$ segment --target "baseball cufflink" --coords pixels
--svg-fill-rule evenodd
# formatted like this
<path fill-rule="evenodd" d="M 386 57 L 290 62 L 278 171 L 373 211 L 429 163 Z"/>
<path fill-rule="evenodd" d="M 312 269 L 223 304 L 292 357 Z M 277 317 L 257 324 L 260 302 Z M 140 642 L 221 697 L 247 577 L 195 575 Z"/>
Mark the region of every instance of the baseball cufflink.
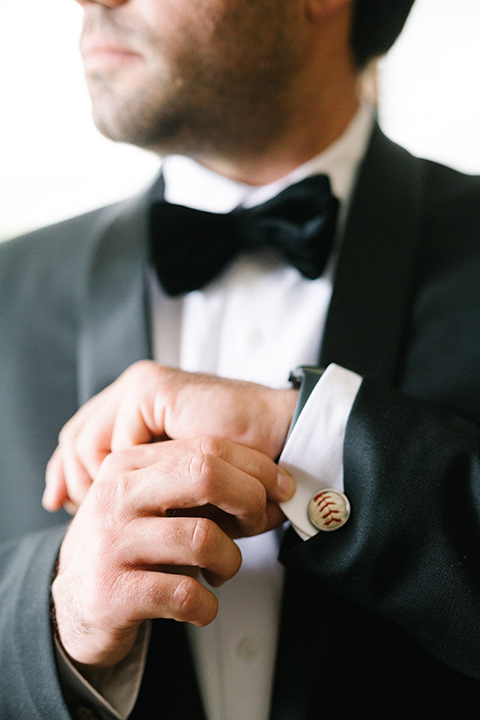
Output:
<path fill-rule="evenodd" d="M 345 494 L 337 490 L 329 488 L 325 488 L 320 491 L 310 500 L 307 510 L 307 514 L 310 522 L 317 530 L 328 532 L 336 530 L 343 526 L 350 517 L 350 504 Z"/>

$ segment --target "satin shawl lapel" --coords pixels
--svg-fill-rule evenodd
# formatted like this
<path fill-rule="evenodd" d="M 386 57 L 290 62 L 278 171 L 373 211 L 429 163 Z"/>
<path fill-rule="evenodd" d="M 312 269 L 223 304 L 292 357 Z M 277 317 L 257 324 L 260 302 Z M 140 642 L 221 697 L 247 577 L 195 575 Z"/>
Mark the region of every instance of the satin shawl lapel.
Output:
<path fill-rule="evenodd" d="M 104 211 L 92 237 L 91 259 L 88 269 L 79 344 L 79 400 L 81 404 L 117 378 L 131 363 L 151 356 L 145 281 L 146 235 L 146 221 L 148 197 L 147 193 L 123 204 L 115 206 Z"/>
<path fill-rule="evenodd" d="M 386 382 L 394 382 L 415 262 L 416 246 L 418 242 L 422 191 L 422 163 L 389 141 L 377 127 L 360 171 L 342 244 L 327 322 L 321 357 L 321 366 L 335 362 L 360 374 Z M 335 626 L 335 603 L 331 604 L 326 593 L 319 596 L 318 589 L 310 585 L 307 578 L 296 577 L 287 571 L 275 690 L 271 716 L 272 720 L 300 720 L 316 716 L 314 698 L 324 662 L 328 662 L 328 645 Z M 300 540 L 291 529 L 282 543 L 281 559 L 288 556 L 289 549 Z M 326 625 L 318 621 L 323 617 L 329 618 Z"/>
<path fill-rule="evenodd" d="M 423 163 L 390 141 L 376 128 L 367 154 L 360 171 L 342 244 L 321 354 L 321 367 L 333 361 L 366 377 L 390 382 L 394 381 L 415 261 L 423 190 Z"/>

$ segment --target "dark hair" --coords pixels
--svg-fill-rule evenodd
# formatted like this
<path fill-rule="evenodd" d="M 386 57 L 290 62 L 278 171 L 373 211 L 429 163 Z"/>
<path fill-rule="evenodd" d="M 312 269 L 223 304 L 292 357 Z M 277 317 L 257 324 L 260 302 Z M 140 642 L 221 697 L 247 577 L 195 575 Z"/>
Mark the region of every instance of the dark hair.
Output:
<path fill-rule="evenodd" d="M 382 55 L 388 51 L 400 33 L 406 21 L 414 0 L 354 0 L 351 44 L 356 65 L 359 69 L 363 69 L 370 60 Z"/>

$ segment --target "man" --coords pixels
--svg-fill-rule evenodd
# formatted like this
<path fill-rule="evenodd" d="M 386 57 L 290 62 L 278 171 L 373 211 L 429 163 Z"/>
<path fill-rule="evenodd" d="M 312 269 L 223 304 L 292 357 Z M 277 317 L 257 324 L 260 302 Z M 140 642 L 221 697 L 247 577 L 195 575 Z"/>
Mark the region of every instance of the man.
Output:
<path fill-rule="evenodd" d="M 474 717 L 479 709 L 478 455 L 479 389 L 478 376 L 478 181 L 415 159 L 385 139 L 358 100 L 358 73 L 369 58 L 387 49 L 400 30 L 412 3 L 357 0 L 176 0 L 82 0 L 85 18 L 82 48 L 97 124 L 107 135 L 168 153 L 162 179 L 147 196 L 46 230 L 1 247 L 2 329 L 2 535 L 0 716 L 4 718 L 133 717 L 285 718 L 350 717 L 365 709 L 371 717 Z M 223 256 L 217 277 L 194 278 L 197 267 L 206 272 L 200 253 L 187 247 L 180 272 L 165 272 L 171 249 L 184 242 L 178 225 L 187 214 L 186 236 L 197 235 L 210 216 L 179 213 L 173 204 L 232 214 L 235 223 L 223 225 L 206 269 L 212 265 L 238 227 L 251 227 L 237 206 L 249 207 L 263 220 L 285 188 L 299 179 L 303 206 L 312 174 L 328 174 L 339 208 L 322 178 L 321 221 L 311 219 L 328 251 L 307 280 L 275 250 L 247 248 L 235 260 Z M 130 364 L 152 355 L 163 364 L 253 381 L 251 385 L 138 365 L 73 419 L 49 468 L 82 498 L 91 477 L 95 480 L 68 529 L 38 508 L 45 467 L 60 429 L 83 402 L 110 383 Z M 148 381 L 141 422 L 155 439 L 164 432 L 172 440 L 131 447 L 112 425 L 124 403 L 137 402 Z M 352 513 L 335 532 L 323 533 L 314 506 L 321 489 L 334 485 L 336 502 L 348 497 Z M 287 371 L 299 364 L 327 367 L 305 404 L 306 373 L 300 393 L 283 385 Z M 313 477 L 314 512 L 307 518 L 303 492 Z M 295 473 L 296 488 L 273 461 L 282 451 L 282 462 Z M 294 527 L 283 534 L 282 504 Z M 45 505 L 53 508 L 63 499 L 46 495 Z M 106 460 L 98 469 L 98 435 Z M 279 540 L 284 571 L 274 559 Z M 162 401 L 149 407 L 150 388 Z M 208 583 L 184 567 L 202 569 Z M 181 621 L 208 628 L 187 631 Z"/>

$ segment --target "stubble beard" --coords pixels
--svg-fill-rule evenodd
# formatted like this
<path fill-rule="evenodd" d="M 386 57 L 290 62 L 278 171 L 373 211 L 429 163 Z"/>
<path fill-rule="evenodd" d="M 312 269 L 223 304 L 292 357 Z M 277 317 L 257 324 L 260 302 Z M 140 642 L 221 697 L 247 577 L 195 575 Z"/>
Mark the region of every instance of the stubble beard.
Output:
<path fill-rule="evenodd" d="M 199 97 L 199 91 L 193 93 L 183 92 L 179 82 L 176 91 L 163 93 L 141 88 L 125 97 L 104 89 L 98 94 L 95 89 L 91 90 L 94 121 L 101 133 L 112 140 L 131 144 L 163 154 L 179 153 L 193 156 L 214 152 L 227 155 L 259 152 L 273 137 L 282 131 L 287 114 L 282 92 L 273 93 L 271 85 L 268 92 L 250 86 L 247 99 L 244 93 L 236 96 L 220 92 L 211 97 Z"/>
<path fill-rule="evenodd" d="M 200 53 L 194 41 L 184 38 L 182 50 L 172 62 L 159 61 L 162 52 L 151 53 L 157 60 L 144 72 L 144 82 L 126 85 L 121 75 L 93 74 L 88 77 L 95 123 L 100 131 L 112 140 L 129 143 L 163 154 L 179 153 L 195 157 L 215 154 L 234 159 L 263 152 L 272 139 L 282 133 L 292 114 L 290 86 L 301 65 L 301 49 L 290 44 L 286 47 L 285 38 L 279 32 L 270 36 L 267 43 L 261 45 L 258 38 L 250 38 L 251 47 L 220 47 L 214 52 Z M 152 48 L 157 39 L 149 39 L 149 44 Z"/>

